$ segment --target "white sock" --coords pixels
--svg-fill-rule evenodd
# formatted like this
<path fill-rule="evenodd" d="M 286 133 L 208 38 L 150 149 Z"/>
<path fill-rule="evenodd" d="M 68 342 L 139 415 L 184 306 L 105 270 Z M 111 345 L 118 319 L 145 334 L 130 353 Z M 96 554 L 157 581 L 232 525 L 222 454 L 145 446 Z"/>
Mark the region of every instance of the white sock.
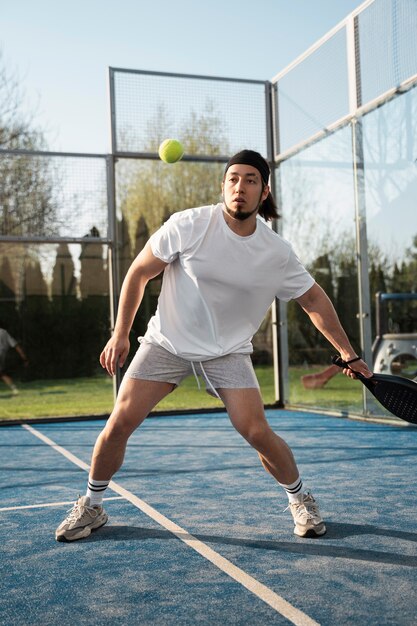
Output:
<path fill-rule="evenodd" d="M 90 477 L 89 476 L 86 495 L 90 498 L 90 506 L 101 506 L 102 504 L 104 493 L 110 481 L 103 481 L 95 480 Z"/>
<path fill-rule="evenodd" d="M 303 493 L 303 485 L 302 480 L 299 476 L 293 483 L 287 485 L 282 483 L 278 483 L 285 489 L 290 503 L 297 502 L 301 500 Z"/>

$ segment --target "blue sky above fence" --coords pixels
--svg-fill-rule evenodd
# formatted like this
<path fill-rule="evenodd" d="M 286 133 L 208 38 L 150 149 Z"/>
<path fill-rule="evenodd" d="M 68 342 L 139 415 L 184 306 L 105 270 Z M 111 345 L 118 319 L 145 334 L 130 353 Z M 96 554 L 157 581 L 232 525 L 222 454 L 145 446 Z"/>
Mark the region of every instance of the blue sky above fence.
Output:
<path fill-rule="evenodd" d="M 145 2 L 141 0 L 121 0 L 116 4 L 100 0 L 75 0 L 69 4 L 49 0 L 19 0 L 3 4 L 0 15 L 0 47 L 9 72 L 16 71 L 26 95 L 26 110 L 35 110 L 38 122 L 47 131 L 49 149 L 80 152 L 107 152 L 110 148 L 107 88 L 107 66 L 265 80 L 271 78 L 362 3 L 357 0 L 267 0 L 234 2 L 218 0 L 202 3 L 192 0 L 178 0 L 174 3 L 164 0 Z"/>

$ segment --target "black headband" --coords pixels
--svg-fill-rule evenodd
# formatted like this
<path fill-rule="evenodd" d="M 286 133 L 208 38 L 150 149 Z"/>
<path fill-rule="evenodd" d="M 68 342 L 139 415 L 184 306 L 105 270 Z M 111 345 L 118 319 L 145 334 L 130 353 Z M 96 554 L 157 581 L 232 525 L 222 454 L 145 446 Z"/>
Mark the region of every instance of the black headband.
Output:
<path fill-rule="evenodd" d="M 236 164 L 242 164 L 249 165 L 254 167 L 258 170 L 265 185 L 268 184 L 270 173 L 270 169 L 268 164 L 266 160 L 257 152 L 250 150 L 243 150 L 230 158 L 226 165 L 225 170 L 225 174 L 231 165 Z"/>

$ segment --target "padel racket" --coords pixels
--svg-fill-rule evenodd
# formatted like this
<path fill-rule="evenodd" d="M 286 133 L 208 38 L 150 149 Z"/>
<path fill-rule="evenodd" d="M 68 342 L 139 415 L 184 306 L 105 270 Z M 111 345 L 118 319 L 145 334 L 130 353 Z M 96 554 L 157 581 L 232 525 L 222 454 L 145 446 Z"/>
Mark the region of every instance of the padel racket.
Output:
<path fill-rule="evenodd" d="M 417 383 L 402 377 L 390 375 L 374 373 L 372 377 L 368 378 L 357 372 L 349 364 L 360 358 L 346 362 L 339 356 L 334 356 L 331 361 L 339 367 L 351 369 L 357 377 L 375 397 L 381 405 L 395 416 L 411 423 L 417 423 Z"/>

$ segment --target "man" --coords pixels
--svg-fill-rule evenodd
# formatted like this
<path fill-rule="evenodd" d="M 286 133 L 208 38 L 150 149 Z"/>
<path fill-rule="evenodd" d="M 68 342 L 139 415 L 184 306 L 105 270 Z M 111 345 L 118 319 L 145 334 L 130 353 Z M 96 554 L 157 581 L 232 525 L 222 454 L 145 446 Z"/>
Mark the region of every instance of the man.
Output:
<path fill-rule="evenodd" d="M 80 539 L 107 522 L 107 515 L 102 506 L 103 494 L 112 476 L 122 465 L 128 438 L 160 400 L 172 391 L 191 372 L 204 378 L 208 392 L 221 397 L 234 427 L 257 451 L 263 466 L 287 492 L 296 534 L 300 536 L 322 535 L 327 531 L 312 493 L 305 493 L 293 455 L 287 444 L 271 430 L 266 420 L 258 383 L 250 360 L 251 340 L 275 297 L 285 300 L 295 299 L 307 313 L 314 324 L 339 352 L 345 361 L 356 360 L 355 369 L 367 376 L 372 375 L 365 364 L 355 353 L 327 296 L 301 264 L 288 243 L 270 229 L 258 215 L 267 221 L 278 215 L 268 184 L 270 172 L 267 162 L 256 151 L 244 150 L 228 160 L 222 185 L 223 203 L 177 212 L 152 236 L 127 273 L 121 292 L 119 310 L 113 336 L 106 345 L 100 357 L 101 366 L 114 376 L 117 365 L 123 366 L 129 351 L 128 335 L 148 281 L 164 271 L 163 283 L 156 313 L 150 321 L 144 338 L 124 377 L 114 409 L 95 445 L 86 495 L 80 498 L 69 515 L 56 530 L 56 539 L 62 541 Z M 350 370 L 343 370 L 347 376 L 355 376 Z"/>
<path fill-rule="evenodd" d="M 26 367 L 28 364 L 28 360 L 23 350 L 15 339 L 4 329 L 0 327 L 0 377 L 3 381 L 11 390 L 13 395 L 18 395 L 18 390 L 13 380 L 6 370 L 6 357 L 10 348 L 14 348 L 21 358 Z"/>

